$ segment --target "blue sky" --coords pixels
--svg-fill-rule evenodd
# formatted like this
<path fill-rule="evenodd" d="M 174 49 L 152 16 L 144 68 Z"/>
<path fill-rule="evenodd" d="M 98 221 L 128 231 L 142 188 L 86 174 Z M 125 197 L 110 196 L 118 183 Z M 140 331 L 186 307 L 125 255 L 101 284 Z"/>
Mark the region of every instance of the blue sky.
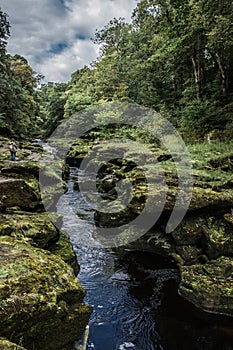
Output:
<path fill-rule="evenodd" d="M 25 57 L 36 72 L 44 75 L 47 81 L 68 81 L 72 72 L 89 64 L 98 57 L 98 47 L 89 39 L 94 37 L 95 29 L 101 29 L 114 17 L 118 18 L 123 17 L 130 21 L 131 14 L 138 1 L 134 0 L 1 0 L 1 9 L 9 15 L 9 19 L 11 26 L 11 37 L 8 41 L 7 49 L 10 54 L 19 54 Z"/>

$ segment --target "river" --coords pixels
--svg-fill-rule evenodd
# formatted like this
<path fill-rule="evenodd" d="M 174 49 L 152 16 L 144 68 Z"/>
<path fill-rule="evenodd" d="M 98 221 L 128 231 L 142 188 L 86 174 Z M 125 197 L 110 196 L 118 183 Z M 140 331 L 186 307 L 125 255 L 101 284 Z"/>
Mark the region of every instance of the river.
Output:
<path fill-rule="evenodd" d="M 222 317 L 212 315 L 202 312 L 180 297 L 177 292 L 180 278 L 178 270 L 174 264 L 163 257 L 152 253 L 119 249 L 117 250 L 103 249 L 92 244 L 92 234 L 94 225 L 93 212 L 79 192 L 73 190 L 73 184 L 79 175 L 79 182 L 82 175 L 77 168 L 71 168 L 71 176 L 68 182 L 68 192 L 62 196 L 57 205 L 58 212 L 63 215 L 64 223 L 62 229 L 69 234 L 81 268 L 78 278 L 87 292 L 85 302 L 93 307 L 93 312 L 89 321 L 90 329 L 87 346 L 87 350 L 193 350 L 233 350 L 233 336 L 232 320 Z M 77 213 L 75 221 L 73 212 Z"/>

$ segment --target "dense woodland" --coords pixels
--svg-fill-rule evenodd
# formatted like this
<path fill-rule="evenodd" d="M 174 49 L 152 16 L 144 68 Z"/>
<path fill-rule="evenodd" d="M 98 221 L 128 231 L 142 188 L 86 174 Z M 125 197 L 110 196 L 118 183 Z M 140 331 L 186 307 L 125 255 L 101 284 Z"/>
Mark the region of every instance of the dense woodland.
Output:
<path fill-rule="evenodd" d="M 179 130 L 184 139 L 190 142 L 204 140 L 207 134 L 212 132 L 221 137 L 222 141 L 227 141 L 233 137 L 233 22 L 232 0 L 141 0 L 133 11 L 131 24 L 122 19 L 112 19 L 103 29 L 96 31 L 94 42 L 101 46 L 101 54 L 97 61 L 73 73 L 68 83 L 50 83 L 38 85 L 43 78 L 32 70 L 26 59 L 18 55 L 12 56 L 7 53 L 7 40 L 10 35 L 10 25 L 7 14 L 0 10 L 0 133 L 29 137 L 35 136 L 48 137 L 61 120 L 83 109 L 95 104 L 100 104 L 111 101 L 123 101 L 134 102 L 154 109 L 170 120 Z"/>

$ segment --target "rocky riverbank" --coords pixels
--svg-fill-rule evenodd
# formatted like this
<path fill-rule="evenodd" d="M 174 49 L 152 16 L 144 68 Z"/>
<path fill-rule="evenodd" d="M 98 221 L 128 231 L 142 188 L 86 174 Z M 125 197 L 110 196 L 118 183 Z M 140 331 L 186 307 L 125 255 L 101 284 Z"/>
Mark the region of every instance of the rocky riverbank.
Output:
<path fill-rule="evenodd" d="M 56 227 L 61 225 L 61 217 L 55 213 L 48 215 L 45 211 L 41 200 L 38 179 L 40 166 L 39 161 L 44 153 L 43 147 L 38 144 L 26 141 L 19 143 L 16 162 L 9 161 L 8 139 L 1 137 L 0 144 L 0 261 L 0 349 L 54 350 L 71 349 L 73 342 L 81 337 L 90 316 L 91 308 L 83 303 L 85 293 L 76 276 L 79 268 L 74 251 L 68 237 Z M 56 220 L 60 225 L 53 225 Z"/>
<path fill-rule="evenodd" d="M 95 218 L 97 225 L 104 227 L 112 227 L 126 224 L 139 215 L 148 199 L 159 204 L 165 191 L 166 199 L 163 212 L 159 219 L 148 233 L 134 242 L 127 244 L 127 248 L 143 251 L 149 251 L 159 253 L 169 257 L 176 262 L 180 269 L 181 277 L 179 291 L 182 296 L 203 310 L 213 313 L 233 316 L 233 216 L 232 212 L 233 200 L 233 154 L 231 149 L 224 149 L 225 145 L 209 145 L 204 143 L 198 147 L 190 149 L 194 183 L 191 203 L 187 213 L 181 224 L 170 234 L 165 233 L 166 223 L 172 212 L 176 199 L 178 182 L 176 168 L 171 156 L 167 151 L 152 145 L 151 150 L 164 172 L 167 184 L 161 185 L 160 179 L 157 180 L 159 185 L 149 190 L 146 178 L 141 169 L 135 166 L 135 162 L 130 161 L 130 153 L 123 145 L 119 145 L 127 160 L 117 159 L 108 162 L 100 168 L 97 178 L 97 186 L 102 197 L 113 201 L 117 198 L 116 185 L 120 180 L 125 179 L 132 183 L 134 187 L 132 199 L 127 207 L 115 213 L 96 211 Z M 106 155 L 111 154 L 111 142 L 100 142 L 96 143 L 87 139 L 78 141 L 71 149 L 66 159 L 69 165 L 78 166 L 88 150 L 94 147 L 96 156 L 102 152 Z M 147 167 L 150 177 L 155 179 L 156 173 L 150 159 L 147 159 Z M 129 239 L 131 232 L 125 232 L 125 237 L 122 237 L 122 244 Z M 144 152 L 137 154 L 139 162 Z M 155 215 L 152 210 L 149 215 Z M 113 149 L 117 146 L 113 144 Z"/>

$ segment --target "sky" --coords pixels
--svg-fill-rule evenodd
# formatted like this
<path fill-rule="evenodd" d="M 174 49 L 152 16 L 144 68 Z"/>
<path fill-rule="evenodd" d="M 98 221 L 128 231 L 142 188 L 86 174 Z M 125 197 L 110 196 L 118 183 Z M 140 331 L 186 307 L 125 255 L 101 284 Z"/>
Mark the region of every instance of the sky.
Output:
<path fill-rule="evenodd" d="M 10 30 L 11 36 L 8 41 L 7 52 L 13 55 L 18 54 L 26 58 L 28 62 L 34 71 L 45 76 L 45 81 L 56 81 L 65 82 L 69 80 L 72 73 L 86 65 L 88 65 L 97 58 L 99 53 L 98 46 L 89 39 L 94 38 L 95 31 L 101 29 L 112 19 L 122 17 L 129 21 L 133 10 L 136 6 L 138 1 L 134 0 L 0 0 L 0 6 L 3 12 L 6 12 L 11 26 Z"/>

